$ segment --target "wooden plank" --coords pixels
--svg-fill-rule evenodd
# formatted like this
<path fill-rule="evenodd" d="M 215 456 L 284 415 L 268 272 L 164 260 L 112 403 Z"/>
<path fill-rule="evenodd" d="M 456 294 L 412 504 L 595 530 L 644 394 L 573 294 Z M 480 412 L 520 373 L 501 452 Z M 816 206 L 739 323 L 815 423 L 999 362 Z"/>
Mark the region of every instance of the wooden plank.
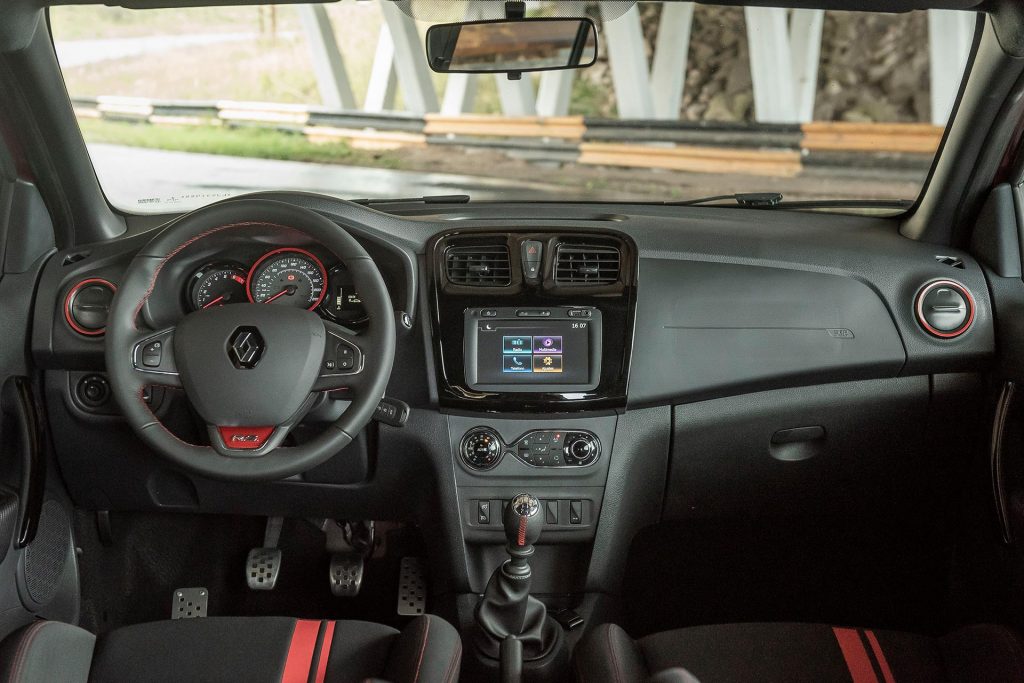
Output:
<path fill-rule="evenodd" d="M 476 115 L 447 116 L 427 114 L 425 120 L 424 133 L 428 135 L 452 135 L 498 137 L 539 137 L 562 138 L 576 140 L 582 139 L 585 129 L 582 116 L 551 117 L 507 117 Z"/>
<path fill-rule="evenodd" d="M 372 130 L 350 129 L 322 126 L 308 126 L 303 128 L 303 132 L 309 141 L 315 143 L 327 143 L 345 139 L 353 148 L 368 150 L 391 150 L 409 147 L 426 147 L 426 137 L 422 134 L 399 132 L 387 132 Z"/>
<path fill-rule="evenodd" d="M 939 146 L 944 128 L 928 124 L 915 123 L 899 124 L 870 124 L 835 122 L 817 122 L 803 125 L 804 137 L 801 147 L 810 151 L 835 151 L 909 153 L 933 154 Z"/>
<path fill-rule="evenodd" d="M 578 163 L 583 164 L 665 169 L 706 173 L 736 173 L 792 177 L 801 171 L 801 152 L 790 150 L 748 150 L 684 145 L 662 146 L 599 143 L 581 143 Z"/>

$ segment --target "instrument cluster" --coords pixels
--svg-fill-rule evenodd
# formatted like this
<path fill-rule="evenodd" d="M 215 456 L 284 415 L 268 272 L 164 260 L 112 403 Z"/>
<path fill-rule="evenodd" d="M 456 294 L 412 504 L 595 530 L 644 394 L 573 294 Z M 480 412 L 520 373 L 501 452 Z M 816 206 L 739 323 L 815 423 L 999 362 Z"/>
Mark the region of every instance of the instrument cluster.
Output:
<path fill-rule="evenodd" d="M 190 276 L 185 294 L 190 311 L 237 303 L 259 303 L 307 308 L 328 319 L 347 325 L 358 325 L 366 322 L 368 317 L 349 273 L 342 263 L 328 270 L 321 259 L 308 250 L 294 247 L 286 247 L 272 250 L 264 254 L 248 267 L 231 260 L 217 261 L 206 264 Z"/>

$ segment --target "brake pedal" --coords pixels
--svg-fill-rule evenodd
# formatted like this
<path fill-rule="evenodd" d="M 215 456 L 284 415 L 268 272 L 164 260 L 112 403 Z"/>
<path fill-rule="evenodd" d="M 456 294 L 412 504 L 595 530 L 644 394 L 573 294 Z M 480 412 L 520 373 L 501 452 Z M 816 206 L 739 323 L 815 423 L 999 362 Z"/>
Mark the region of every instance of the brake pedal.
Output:
<path fill-rule="evenodd" d="M 337 597 L 355 597 L 360 592 L 364 569 L 364 561 L 362 556 L 354 553 L 335 553 L 331 555 L 330 570 L 330 584 L 332 594 Z"/>
<path fill-rule="evenodd" d="M 283 523 L 283 517 L 271 517 L 267 520 L 263 547 L 253 548 L 248 554 L 246 564 L 246 581 L 250 590 L 271 590 L 275 588 L 282 561 L 282 552 L 277 548 Z"/>
<path fill-rule="evenodd" d="M 191 588 L 180 588 L 175 590 L 172 602 L 171 620 L 207 617 L 208 613 L 208 590 L 204 587 L 195 587 Z"/>
<path fill-rule="evenodd" d="M 417 616 L 425 613 L 426 599 L 427 590 L 425 577 L 420 560 L 416 557 L 402 557 L 400 566 L 399 586 L 397 608 L 398 615 L 405 616 Z"/>

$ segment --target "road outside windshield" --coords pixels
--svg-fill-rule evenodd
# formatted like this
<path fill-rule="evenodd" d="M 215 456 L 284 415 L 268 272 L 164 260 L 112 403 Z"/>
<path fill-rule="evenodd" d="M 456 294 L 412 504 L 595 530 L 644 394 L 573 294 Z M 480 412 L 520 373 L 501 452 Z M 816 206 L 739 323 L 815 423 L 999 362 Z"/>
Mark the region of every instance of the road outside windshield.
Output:
<path fill-rule="evenodd" d="M 882 14 L 644 2 L 611 21 L 594 16 L 599 29 L 599 59 L 592 68 L 522 76 L 435 74 L 427 66 L 422 39 L 430 23 L 406 16 L 393 2 L 343 0 L 329 5 L 194 8 L 140 11 L 100 6 L 59 6 L 50 10 L 52 35 L 68 89 L 103 188 L 112 204 L 131 212 L 181 211 L 242 193 L 268 189 L 313 191 L 351 199 L 467 194 L 474 200 L 674 201 L 733 192 L 781 192 L 787 200 L 850 199 L 913 200 L 918 196 L 952 110 L 974 35 L 975 14 L 949 11 Z M 548 3 L 530 3 L 528 15 L 549 12 Z"/>

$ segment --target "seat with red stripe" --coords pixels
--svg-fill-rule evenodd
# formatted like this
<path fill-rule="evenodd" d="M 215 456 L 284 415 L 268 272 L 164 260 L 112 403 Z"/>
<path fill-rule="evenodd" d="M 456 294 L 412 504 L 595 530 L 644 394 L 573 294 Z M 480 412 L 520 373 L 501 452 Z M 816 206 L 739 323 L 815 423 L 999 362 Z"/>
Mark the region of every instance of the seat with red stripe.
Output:
<path fill-rule="evenodd" d="M 13 634 L 0 645 L 0 680 L 16 683 L 57 682 L 97 683 L 137 681 L 151 683 L 200 681 L 214 683 L 243 681 L 250 683 L 356 683 L 376 678 L 395 683 L 450 683 L 458 679 L 462 646 L 456 628 L 436 616 L 420 616 L 410 622 L 401 632 L 384 625 L 358 621 L 327 621 L 269 617 L 222 617 L 154 622 L 121 628 L 98 638 L 78 627 L 56 622 L 38 621 Z"/>
<path fill-rule="evenodd" d="M 753 623 L 693 627 L 658 633 L 634 641 L 618 626 L 607 624 L 596 627 L 586 635 L 574 654 L 574 669 L 579 683 L 612 683 L 696 680 L 702 683 L 756 682 L 763 683 L 827 683 L 831 682 L 876 683 L 984 682 L 1024 681 L 1024 650 L 1017 635 L 1005 628 L 986 625 L 970 626 L 938 638 L 884 630 L 861 629 L 797 623 Z"/>

